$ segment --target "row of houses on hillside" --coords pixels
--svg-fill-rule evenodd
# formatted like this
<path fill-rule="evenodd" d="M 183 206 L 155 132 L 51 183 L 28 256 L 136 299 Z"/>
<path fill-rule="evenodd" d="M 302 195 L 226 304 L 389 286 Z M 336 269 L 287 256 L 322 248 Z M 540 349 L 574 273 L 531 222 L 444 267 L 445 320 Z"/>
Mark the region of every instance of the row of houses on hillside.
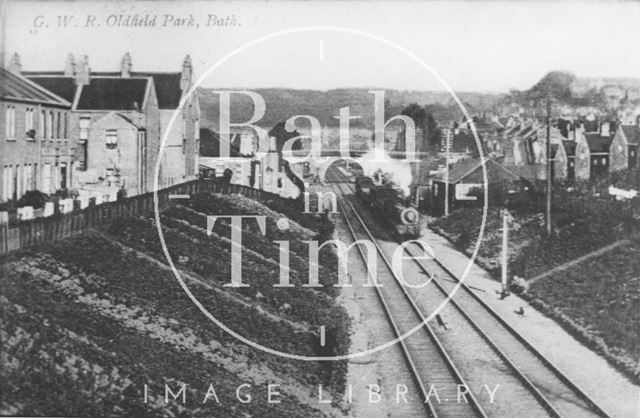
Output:
<path fill-rule="evenodd" d="M 18 199 L 25 191 L 37 189 L 49 194 L 61 189 L 74 189 L 80 193 L 99 194 L 114 189 L 133 195 L 153 190 L 157 168 L 159 188 L 194 179 L 198 176 L 200 106 L 196 94 L 185 97 L 194 82 L 192 64 L 189 55 L 184 59 L 180 70 L 173 72 L 134 72 L 131 57 L 128 53 L 123 56 L 119 71 L 92 72 L 87 55 L 78 61 L 69 53 L 61 71 L 23 71 L 19 55 L 14 54 L 7 70 L 2 70 L 2 94 L 0 98 L 3 118 L 2 159 L 2 201 Z M 171 130 L 168 123 L 177 111 Z"/>
<path fill-rule="evenodd" d="M 517 118 L 512 116 L 505 120 L 502 128 L 497 129 L 493 132 L 484 132 L 480 133 L 484 153 L 487 157 L 495 159 L 514 172 L 521 172 L 529 181 L 546 180 L 547 148 L 547 135 L 551 145 L 551 172 L 553 179 L 562 181 L 567 180 L 583 181 L 607 175 L 609 173 L 638 166 L 638 137 L 640 130 L 638 123 L 628 125 L 615 122 L 592 120 L 568 120 L 559 119 L 552 122 L 547 133 L 547 125 L 544 120 L 532 118 Z"/>

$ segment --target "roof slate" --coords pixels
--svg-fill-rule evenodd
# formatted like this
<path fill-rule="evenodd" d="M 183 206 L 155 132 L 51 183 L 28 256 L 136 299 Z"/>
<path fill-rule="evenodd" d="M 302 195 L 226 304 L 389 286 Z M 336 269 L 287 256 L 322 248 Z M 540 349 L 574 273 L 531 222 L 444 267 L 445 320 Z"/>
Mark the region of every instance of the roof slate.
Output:
<path fill-rule="evenodd" d="M 151 80 L 148 78 L 135 78 L 93 77 L 88 85 L 84 85 L 81 90 L 76 107 L 77 110 L 138 110 L 142 108 L 145 98 L 147 88 Z"/>
<path fill-rule="evenodd" d="M 598 133 L 586 133 L 585 136 L 587 142 L 591 153 L 608 153 L 610 145 L 612 141 L 612 137 L 603 137 Z"/>
<path fill-rule="evenodd" d="M 71 104 L 60 97 L 40 86 L 32 82 L 25 78 L 16 75 L 0 67 L 0 98 L 7 99 L 26 100 L 52 104 L 69 107 Z"/>
<path fill-rule="evenodd" d="M 149 77 L 153 78 L 155 86 L 156 94 L 158 101 L 158 105 L 160 109 L 177 109 L 179 105 L 182 96 L 181 83 L 182 74 L 179 72 L 131 72 L 131 77 Z M 121 78 L 121 72 L 96 72 L 91 75 L 116 77 Z"/>
<path fill-rule="evenodd" d="M 457 183 L 469 177 L 473 177 L 474 181 L 485 181 L 482 172 L 482 163 L 480 159 L 473 158 L 460 161 L 452 165 L 449 170 L 448 177 L 443 173 L 436 176 L 434 180 L 439 181 L 444 181 L 447 177 L 448 183 L 453 184 Z M 520 180 L 520 176 L 512 172 L 497 162 L 488 158 L 485 162 L 485 168 L 487 172 L 487 180 L 491 183 L 505 180 L 510 181 Z M 478 171 L 479 176 L 473 175 Z"/>
<path fill-rule="evenodd" d="M 640 144 L 640 127 L 639 127 L 635 125 L 623 125 L 621 126 L 620 126 L 629 144 Z"/>
<path fill-rule="evenodd" d="M 567 140 L 563 140 L 562 142 L 565 149 L 565 151 L 568 157 L 573 156 L 575 156 L 576 145 L 576 141 Z"/>
<path fill-rule="evenodd" d="M 71 103 L 74 101 L 77 88 L 74 77 L 65 76 L 28 76 L 27 78 L 31 81 L 39 85 L 52 92 Z"/>

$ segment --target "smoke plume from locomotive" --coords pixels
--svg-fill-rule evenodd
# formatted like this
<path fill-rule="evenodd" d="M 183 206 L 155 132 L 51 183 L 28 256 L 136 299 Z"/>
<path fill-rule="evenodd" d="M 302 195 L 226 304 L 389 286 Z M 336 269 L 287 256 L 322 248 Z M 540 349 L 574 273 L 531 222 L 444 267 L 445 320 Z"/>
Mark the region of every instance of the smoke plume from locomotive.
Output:
<path fill-rule="evenodd" d="M 375 150 L 372 149 L 361 157 L 361 158 L 358 162 L 363 169 L 365 176 L 373 177 L 379 170 L 387 177 L 398 187 L 403 191 L 404 197 L 408 197 L 410 193 L 410 187 L 412 180 L 412 175 L 410 165 L 406 161 L 391 158 L 385 149 L 384 154 L 384 161 L 375 161 Z"/>

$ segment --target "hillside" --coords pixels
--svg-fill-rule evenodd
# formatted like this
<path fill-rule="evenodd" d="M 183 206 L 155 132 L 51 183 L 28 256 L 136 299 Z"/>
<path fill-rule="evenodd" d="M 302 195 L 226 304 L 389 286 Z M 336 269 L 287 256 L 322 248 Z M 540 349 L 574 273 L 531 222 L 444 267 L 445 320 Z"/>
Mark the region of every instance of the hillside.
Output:
<path fill-rule="evenodd" d="M 639 305 L 640 283 L 637 279 L 638 241 L 640 226 L 637 221 L 631 220 L 614 211 L 608 212 L 602 207 L 585 201 L 554 209 L 554 232 L 550 237 L 546 233 L 544 217 L 538 210 L 522 209 L 509 211 L 513 217 L 509 231 L 509 275 L 512 279 L 512 288 L 543 311 L 561 322 L 578 338 L 600 352 L 633 379 L 640 380 L 640 335 L 635 330 L 640 329 Z M 447 238 L 466 254 L 471 254 L 476 243 L 482 219 L 482 211 L 479 207 L 456 210 L 447 217 L 440 218 L 430 225 L 433 229 Z M 488 208 L 485 231 L 476 262 L 489 271 L 496 280 L 501 279 L 502 217 L 498 208 Z M 602 249 L 611 245 L 612 250 L 601 255 Z M 541 275 L 557 267 L 562 267 L 545 276 Z"/>
<path fill-rule="evenodd" d="M 640 104 L 640 78 L 599 78 L 579 77 L 572 73 L 564 71 L 551 71 L 545 75 L 529 89 L 522 91 L 513 91 L 505 98 L 505 102 L 516 103 L 526 107 L 538 104 L 539 107 L 543 104 L 548 92 L 554 100 L 554 105 L 567 106 L 571 108 L 582 107 L 596 108 L 606 112 L 622 106 L 626 100 L 631 104 Z"/>
<path fill-rule="evenodd" d="M 368 88 L 338 89 L 326 91 L 310 90 L 298 90 L 282 88 L 271 88 L 267 89 L 250 89 L 263 97 L 266 104 L 266 113 L 258 125 L 268 129 L 294 115 L 311 115 L 317 118 L 323 126 L 339 126 L 339 122 L 334 116 L 338 116 L 340 107 L 349 106 L 351 116 L 361 117 L 351 121 L 352 126 L 373 127 L 374 114 L 373 95 Z M 423 105 L 432 105 L 441 114 L 447 115 L 459 112 L 458 108 L 450 94 L 446 92 L 430 92 L 385 90 L 386 108 L 387 117 L 400 114 L 403 108 L 413 102 Z M 219 96 L 213 93 L 213 89 L 200 88 L 198 92 L 203 116 L 202 126 L 217 131 L 219 114 Z M 458 95 L 463 102 L 475 111 L 486 111 L 491 110 L 503 94 L 460 92 Z M 232 122 L 248 121 L 253 111 L 253 103 L 249 97 L 235 94 L 232 98 Z"/>
<path fill-rule="evenodd" d="M 267 384 L 278 384 L 282 403 L 277 404 L 279 416 L 328 416 L 333 407 L 316 402 L 319 383 L 336 398 L 344 390 L 345 362 L 302 362 L 269 355 L 243 344 L 210 322 L 189 299 L 166 264 L 151 214 L 135 218 L 118 220 L 106 228 L 15 254 L 2 265 L 0 308 L 3 374 L 0 390 L 11 402 L 3 401 L 0 413 L 13 415 L 134 416 L 270 416 L 276 411 L 267 401 Z M 162 213 L 163 229 L 168 246 L 193 295 L 217 318 L 244 337 L 277 350 L 310 357 L 343 354 L 348 350 L 348 317 L 335 301 L 335 287 L 273 289 L 278 280 L 276 239 L 291 240 L 291 283 L 306 281 L 306 246 L 301 241 L 315 238 L 318 221 L 297 216 L 306 228 L 291 220 L 291 229 L 282 233 L 274 224 L 282 216 L 268 207 L 240 196 L 202 195 L 186 206 L 176 206 Z M 229 281 L 230 261 L 229 223 L 220 220 L 209 238 L 206 233 L 203 213 L 261 214 L 267 216 L 267 236 L 262 236 L 253 222 L 246 225 L 243 253 L 243 281 L 252 286 L 235 290 L 222 286 Z M 187 402 L 164 401 L 165 384 L 176 394 L 185 382 Z M 244 391 L 252 397 L 250 404 L 237 401 L 235 389 L 245 383 L 252 386 Z M 319 345 L 318 325 L 327 325 L 327 346 Z M 326 267 L 320 274 L 323 283 L 336 279 L 335 271 Z M 203 404 L 209 385 L 213 385 L 220 404 L 212 396 Z M 321 253 L 329 265 L 336 265 L 333 253 Z M 144 402 L 144 384 L 148 387 L 148 403 Z M 272 200 L 268 205 L 276 209 L 281 203 Z"/>
<path fill-rule="evenodd" d="M 588 340 L 593 348 L 605 352 L 623 367 L 632 372 L 636 380 L 640 379 L 640 290 L 640 242 L 636 241 L 615 248 L 597 257 L 591 258 L 567 269 L 550 275 L 534 283 L 529 289 L 530 296 L 544 308 L 553 310 L 553 314 L 578 329 L 583 335 L 583 339 Z"/>

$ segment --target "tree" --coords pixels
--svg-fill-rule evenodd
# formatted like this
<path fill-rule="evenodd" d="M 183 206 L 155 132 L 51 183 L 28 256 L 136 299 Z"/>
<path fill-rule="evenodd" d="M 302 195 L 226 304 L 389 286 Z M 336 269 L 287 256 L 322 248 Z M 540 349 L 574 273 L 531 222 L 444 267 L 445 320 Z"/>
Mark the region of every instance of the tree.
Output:
<path fill-rule="evenodd" d="M 278 153 L 282 153 L 283 148 L 285 143 L 289 140 L 296 137 L 301 136 L 296 129 L 292 132 L 287 131 L 285 127 L 285 122 L 278 122 L 268 133 L 269 137 L 275 137 L 276 141 L 276 149 Z M 302 150 L 302 141 L 297 139 L 292 145 L 292 150 Z"/>
<path fill-rule="evenodd" d="M 416 103 L 411 103 L 406 107 L 402 110 L 401 114 L 410 117 L 414 122 L 417 127 L 424 127 L 427 117 L 427 112 L 425 108 L 420 106 Z"/>
<path fill-rule="evenodd" d="M 538 102 L 545 100 L 548 93 L 551 98 L 564 103 L 570 103 L 572 99 L 571 85 L 576 78 L 574 74 L 568 72 L 558 71 L 552 71 L 547 74 L 527 92 L 527 100 Z"/>
<path fill-rule="evenodd" d="M 278 122 L 268 133 L 269 137 L 275 137 L 276 145 L 276 150 L 279 155 L 279 168 L 283 168 L 287 177 L 300 191 L 299 198 L 302 198 L 305 188 L 304 181 L 297 176 L 291 169 L 289 162 L 283 158 L 282 152 L 286 142 L 291 139 L 300 136 L 296 129 L 292 132 L 287 131 L 285 127 L 285 122 Z M 292 145 L 291 149 L 294 150 L 302 150 L 302 140 L 296 140 Z"/>

